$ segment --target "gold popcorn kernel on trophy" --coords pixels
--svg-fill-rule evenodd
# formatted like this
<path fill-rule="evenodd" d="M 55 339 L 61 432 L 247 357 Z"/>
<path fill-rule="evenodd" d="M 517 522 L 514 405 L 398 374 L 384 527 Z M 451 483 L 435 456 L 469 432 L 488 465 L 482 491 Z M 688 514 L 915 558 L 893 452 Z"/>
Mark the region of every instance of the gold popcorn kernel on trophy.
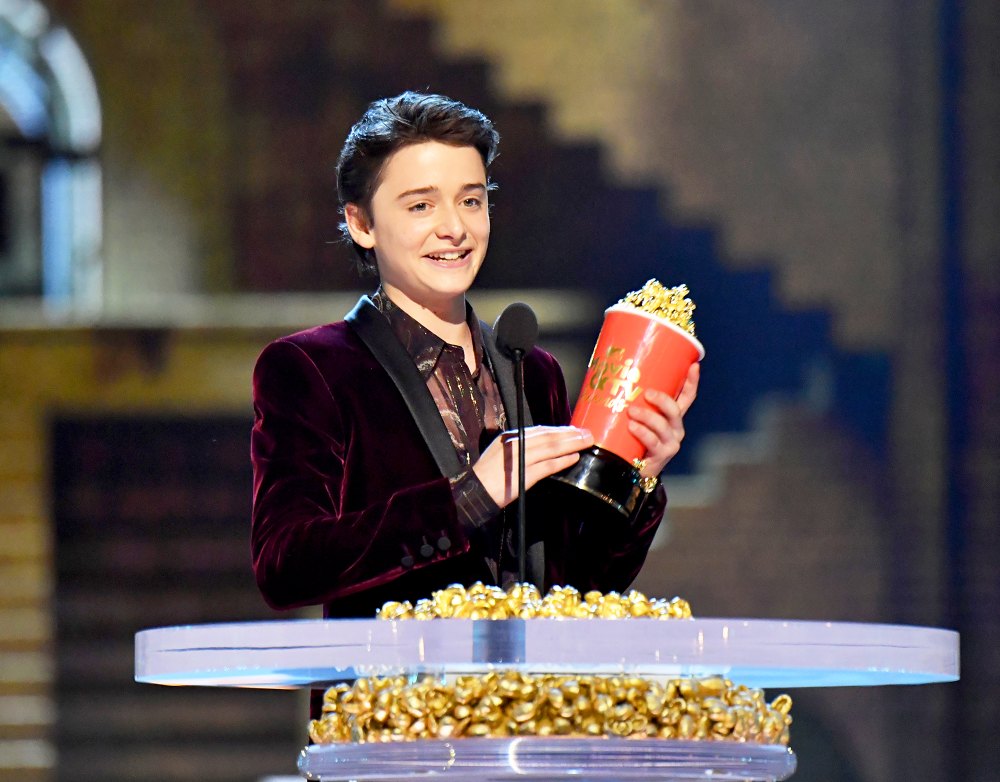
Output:
<path fill-rule="evenodd" d="M 690 367 L 705 357 L 704 347 L 695 337 L 692 317 L 695 306 L 685 285 L 667 288 L 655 280 L 649 280 L 641 289 L 630 293 L 606 311 L 604 323 L 588 366 L 570 424 L 592 431 L 596 445 L 580 453 L 580 460 L 567 470 L 552 476 L 552 480 L 584 491 L 626 516 L 631 516 L 645 493 L 655 488 L 655 478 L 643 478 L 641 471 L 646 454 L 645 446 L 628 430 L 629 418 L 626 411 L 629 406 L 651 407 L 644 397 L 645 390 L 656 389 L 677 398 L 682 390 Z"/>
<path fill-rule="evenodd" d="M 684 284 L 669 289 L 654 279 L 650 279 L 640 290 L 631 292 L 619 301 L 619 304 L 631 306 L 641 311 L 666 320 L 687 332 L 693 337 L 696 333 L 692 316 L 696 305 L 688 298 L 689 290 Z"/>

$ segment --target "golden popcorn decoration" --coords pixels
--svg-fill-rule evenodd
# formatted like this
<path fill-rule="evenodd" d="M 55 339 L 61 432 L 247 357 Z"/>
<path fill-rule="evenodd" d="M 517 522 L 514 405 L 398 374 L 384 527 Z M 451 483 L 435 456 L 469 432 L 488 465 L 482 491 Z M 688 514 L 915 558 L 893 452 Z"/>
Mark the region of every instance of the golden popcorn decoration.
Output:
<path fill-rule="evenodd" d="M 693 319 L 694 303 L 688 297 L 690 292 L 687 286 L 683 284 L 669 289 L 655 279 L 650 279 L 640 290 L 629 293 L 618 302 L 668 321 L 695 337 L 695 327 Z"/>
<path fill-rule="evenodd" d="M 721 677 L 671 679 L 663 683 L 634 676 L 533 675 L 510 671 L 458 676 L 450 682 L 429 675 L 412 683 L 405 677 L 365 678 L 327 690 L 320 719 L 309 723 L 309 736 L 316 744 L 389 742 L 470 737 L 553 736 L 721 740 L 789 745 L 791 698 L 782 694 L 768 705 L 761 690 L 738 685 Z"/>
<path fill-rule="evenodd" d="M 426 739 L 495 738 L 518 736 L 616 737 L 634 739 L 717 740 L 785 745 L 789 742 L 791 698 L 784 694 L 767 703 L 761 690 L 738 685 L 720 676 L 662 680 L 626 675 L 574 675 L 496 670 L 483 674 L 364 677 L 332 687 L 325 692 L 321 718 L 309 722 L 309 736 L 315 744 L 400 742 Z M 506 590 L 477 581 L 468 588 L 456 583 L 415 603 L 387 601 L 376 615 L 381 620 L 582 618 L 619 619 L 692 619 L 689 603 L 678 597 L 669 600 L 650 598 L 635 589 L 626 593 L 591 591 L 584 593 L 570 586 L 554 586 L 543 596 L 533 584 L 517 583 Z"/>
<path fill-rule="evenodd" d="M 508 590 L 476 582 L 469 587 L 454 584 L 412 604 L 408 601 L 385 603 L 376 614 L 378 619 L 397 620 L 412 619 L 423 620 L 445 618 L 478 619 L 593 618 L 611 619 L 626 618 L 669 619 L 691 619 L 692 615 L 689 603 L 678 596 L 670 600 L 648 597 L 635 589 L 623 595 L 613 591 L 605 594 L 595 590 L 583 593 L 571 586 L 553 586 L 544 597 L 535 585 L 526 582 L 512 585 Z"/>

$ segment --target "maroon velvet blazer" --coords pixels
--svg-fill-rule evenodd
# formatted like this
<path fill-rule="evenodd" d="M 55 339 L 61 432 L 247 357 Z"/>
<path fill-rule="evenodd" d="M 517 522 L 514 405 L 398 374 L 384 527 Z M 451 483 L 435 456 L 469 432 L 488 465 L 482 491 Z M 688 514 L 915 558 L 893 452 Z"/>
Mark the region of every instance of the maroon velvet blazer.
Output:
<path fill-rule="evenodd" d="M 452 583 L 491 582 L 483 556 L 485 537 L 459 523 L 448 479 L 463 469 L 425 382 L 386 321 L 366 296 L 343 321 L 318 327 L 274 341 L 259 356 L 253 378 L 255 420 L 251 442 L 254 483 L 251 545 L 255 577 L 267 603 L 276 609 L 323 603 L 325 617 L 370 617 L 387 600 L 420 599 Z M 626 589 L 640 569 L 666 504 L 662 487 L 651 493 L 630 522 L 577 491 L 545 480 L 527 493 L 529 577 L 544 590 L 556 584 L 606 591 Z M 567 424 L 571 416 L 560 366 L 550 354 L 536 348 L 525 357 L 526 424 Z M 497 352 L 490 328 L 483 323 L 484 339 L 509 420 L 517 425 L 512 366 Z M 516 523 L 512 506 L 497 523 Z"/>

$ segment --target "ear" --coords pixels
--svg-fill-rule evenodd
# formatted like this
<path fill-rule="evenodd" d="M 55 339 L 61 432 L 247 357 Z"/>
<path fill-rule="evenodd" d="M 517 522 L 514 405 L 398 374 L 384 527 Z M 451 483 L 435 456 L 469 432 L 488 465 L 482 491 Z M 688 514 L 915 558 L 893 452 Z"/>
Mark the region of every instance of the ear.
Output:
<path fill-rule="evenodd" d="M 367 218 L 359 205 L 355 203 L 348 203 L 345 207 L 345 221 L 352 240 L 365 249 L 372 249 L 375 244 L 374 234 Z"/>

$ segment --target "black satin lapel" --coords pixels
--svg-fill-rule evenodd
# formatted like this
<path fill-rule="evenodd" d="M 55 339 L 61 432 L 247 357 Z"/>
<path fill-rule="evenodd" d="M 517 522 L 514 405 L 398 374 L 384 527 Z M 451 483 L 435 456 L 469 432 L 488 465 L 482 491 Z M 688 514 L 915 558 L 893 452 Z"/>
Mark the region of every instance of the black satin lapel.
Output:
<path fill-rule="evenodd" d="M 503 404 L 507 414 L 508 428 L 513 430 L 517 425 L 517 407 L 513 366 L 513 362 L 501 354 L 496 346 L 492 328 L 485 323 L 480 321 L 483 338 L 484 347 L 489 357 L 496 382 L 499 388 Z M 530 409 L 525 401 L 525 427 L 533 425 Z"/>
<path fill-rule="evenodd" d="M 392 331 L 386 320 L 367 296 L 363 296 L 345 319 L 358 335 L 385 370 L 400 392 L 442 475 L 452 478 L 463 469 L 433 398 L 411 359 Z"/>

